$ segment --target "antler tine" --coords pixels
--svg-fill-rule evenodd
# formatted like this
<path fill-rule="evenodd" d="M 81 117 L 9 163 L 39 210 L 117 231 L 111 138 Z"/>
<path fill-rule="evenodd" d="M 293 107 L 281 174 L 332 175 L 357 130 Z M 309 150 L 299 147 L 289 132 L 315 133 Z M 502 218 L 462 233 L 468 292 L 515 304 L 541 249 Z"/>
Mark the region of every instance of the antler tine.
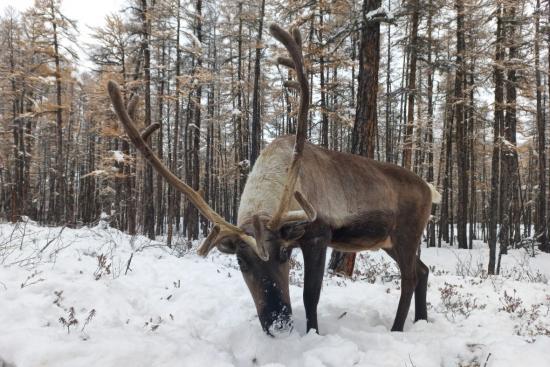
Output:
<path fill-rule="evenodd" d="M 118 117 L 125 129 L 128 136 L 137 149 L 142 153 L 145 158 L 158 173 L 162 175 L 167 182 L 187 197 L 207 219 L 214 223 L 214 228 L 211 234 L 207 238 L 205 242 L 199 249 L 199 254 L 206 256 L 213 246 L 221 239 L 228 236 L 238 237 L 253 248 L 253 250 L 263 259 L 267 261 L 268 257 L 266 249 L 258 245 L 253 237 L 249 236 L 241 229 L 227 222 L 207 204 L 199 192 L 195 191 L 171 172 L 154 153 L 144 139 L 159 126 L 152 125 L 141 134 L 139 132 L 124 106 L 122 95 L 119 87 L 117 83 L 113 81 L 108 81 L 108 90 L 113 106 Z M 128 103 L 135 110 L 135 102 Z"/>
<path fill-rule="evenodd" d="M 131 120 L 134 120 L 135 116 L 138 99 L 137 95 L 134 94 L 131 98 L 129 102 L 128 101 L 127 110 L 128 114 Z"/>
<path fill-rule="evenodd" d="M 302 37 L 300 32 L 298 28 L 296 27 L 292 27 L 291 30 L 292 35 L 298 46 L 298 47 L 302 48 Z"/>
<path fill-rule="evenodd" d="M 301 87 L 300 83 L 294 80 L 287 80 L 283 82 L 283 84 L 286 88 L 299 92 Z"/>
<path fill-rule="evenodd" d="M 211 231 L 203 242 L 198 250 L 198 254 L 201 256 L 206 256 L 211 250 L 215 245 L 216 241 L 217 238 L 220 233 L 220 228 L 218 225 L 214 225 Z"/>
<path fill-rule="evenodd" d="M 295 65 L 292 59 L 285 57 L 280 56 L 276 58 L 278 64 L 282 65 L 295 70 Z"/>
<path fill-rule="evenodd" d="M 300 85 L 299 83 L 293 80 L 288 80 L 284 82 L 284 86 L 290 89 L 294 89 L 299 91 L 301 86 Z"/>
<path fill-rule="evenodd" d="M 308 218 L 309 222 L 313 222 L 316 220 L 317 216 L 317 212 L 313 207 L 307 200 L 303 195 L 303 194 L 298 191 L 297 190 L 294 194 L 295 198 L 303 209 Z"/>
<path fill-rule="evenodd" d="M 304 68 L 304 63 L 302 51 L 302 38 L 298 28 L 291 29 L 292 35 L 275 24 L 271 24 L 269 28 L 271 34 L 280 42 L 285 46 L 291 58 L 300 88 L 300 104 L 297 122 L 296 137 L 293 156 L 289 169 L 287 179 L 279 205 L 268 225 L 271 229 L 276 229 L 280 227 L 284 215 L 288 209 L 297 180 L 300 167 L 300 162 L 305 142 L 307 130 L 307 117 L 309 106 L 309 86 L 306 74 Z M 285 60 L 283 57 L 278 60 Z"/>
<path fill-rule="evenodd" d="M 161 127 L 159 123 L 153 123 L 144 129 L 141 134 L 141 138 L 145 141 L 147 141 L 151 134 Z"/>

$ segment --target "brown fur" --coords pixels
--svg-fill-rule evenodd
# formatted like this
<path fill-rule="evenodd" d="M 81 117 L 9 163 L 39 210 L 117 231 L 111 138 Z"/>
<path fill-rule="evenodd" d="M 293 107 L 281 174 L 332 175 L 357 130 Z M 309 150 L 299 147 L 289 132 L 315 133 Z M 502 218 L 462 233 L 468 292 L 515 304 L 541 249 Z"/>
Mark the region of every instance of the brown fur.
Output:
<path fill-rule="evenodd" d="M 360 156 L 328 150 L 306 142 L 303 153 L 302 166 L 296 187 L 317 211 L 319 219 L 327 224 L 334 230 L 360 225 L 362 220 L 366 226 L 377 217 L 380 222 L 380 213 L 387 217 L 388 232 L 399 224 L 404 225 L 396 218 L 415 218 L 422 230 L 427 223 L 431 207 L 431 192 L 429 186 L 419 177 L 410 171 L 396 165 L 380 162 Z M 284 160 L 291 157 L 295 136 L 287 136 L 274 140 L 261 155 L 276 152 L 287 156 L 276 158 Z M 292 210 L 301 209 L 294 200 L 291 206 Z M 266 212 L 277 204 L 266 203 Z M 242 216 L 249 213 L 240 213 L 239 222 L 243 223 Z M 370 245 L 366 244 L 364 249 L 368 249 Z"/>

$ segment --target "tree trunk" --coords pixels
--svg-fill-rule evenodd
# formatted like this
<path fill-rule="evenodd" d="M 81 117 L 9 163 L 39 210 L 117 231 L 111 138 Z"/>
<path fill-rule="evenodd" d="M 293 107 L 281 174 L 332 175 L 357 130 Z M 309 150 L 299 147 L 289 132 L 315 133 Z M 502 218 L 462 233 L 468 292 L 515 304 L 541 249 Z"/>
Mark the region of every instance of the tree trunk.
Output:
<path fill-rule="evenodd" d="M 512 6 L 509 7 L 505 6 L 504 11 L 506 22 L 505 30 L 506 42 L 509 46 L 508 60 L 510 65 L 507 69 L 505 85 L 506 91 L 506 114 L 504 120 L 504 129 L 502 133 L 504 140 L 501 148 L 503 152 L 501 161 L 502 167 L 501 185 L 502 185 L 501 203 L 502 219 L 500 235 L 500 244 L 499 261 L 502 254 L 507 254 L 507 249 L 511 246 L 519 242 L 520 231 L 519 230 L 520 221 L 519 192 L 520 187 L 519 182 L 518 159 L 516 136 L 516 108 L 517 96 L 516 85 L 517 81 L 516 72 L 517 46 L 515 36 L 517 29 L 516 7 Z M 497 275 L 499 272 L 500 260 L 497 265 Z"/>
<path fill-rule="evenodd" d="M 500 210 L 500 178 L 501 156 L 501 135 L 503 131 L 504 119 L 504 71 L 502 66 L 504 59 L 504 43 L 502 19 L 502 9 L 498 4 L 497 15 L 496 46 L 495 61 L 494 65 L 495 91 L 494 125 L 493 132 L 494 139 L 493 146 L 491 176 L 491 190 L 489 210 L 489 226 L 488 230 L 489 238 L 489 255 L 488 274 L 495 274 L 496 270 L 496 255 L 497 233 L 497 228 Z"/>
<path fill-rule="evenodd" d="M 260 89 L 259 83 L 261 74 L 260 66 L 262 50 L 262 40 L 263 26 L 265 11 L 265 0 L 262 0 L 260 10 L 258 34 L 257 33 L 255 52 L 254 74 L 253 103 L 251 134 L 250 170 L 254 166 L 255 162 L 259 155 L 261 148 L 261 131 L 262 133 L 261 116 Z"/>
<path fill-rule="evenodd" d="M 375 146 L 375 136 L 377 120 L 377 106 L 378 76 L 380 56 L 380 22 L 367 19 L 367 13 L 380 7 L 380 0 L 364 0 L 362 11 L 363 26 L 361 33 L 361 42 L 359 56 L 359 67 L 356 114 L 352 138 L 352 153 L 374 158 Z M 352 276 L 355 262 L 355 253 L 344 253 L 333 250 L 329 264 L 329 268 L 333 273 Z"/>
<path fill-rule="evenodd" d="M 201 114 L 202 82 L 199 81 L 195 94 L 194 107 L 194 111 L 193 115 L 194 119 L 194 125 L 192 129 L 193 133 L 192 164 L 192 188 L 197 191 L 200 189 L 200 162 L 199 158 L 200 144 Z M 199 234 L 199 214 L 197 209 L 192 205 L 189 210 L 190 214 L 188 218 L 190 225 L 188 228 L 188 237 L 192 239 L 197 239 Z M 197 0 L 196 5 L 196 26 L 195 28 L 197 40 L 202 43 L 202 0 Z M 196 70 L 200 72 L 202 65 L 202 55 L 198 55 L 197 59 Z"/>
<path fill-rule="evenodd" d="M 319 18 L 320 20 L 318 32 L 319 50 L 320 53 L 319 58 L 319 65 L 320 69 L 319 73 L 320 79 L 320 93 L 321 99 L 320 103 L 321 111 L 321 123 L 320 146 L 328 148 L 328 138 L 329 124 L 327 110 L 325 76 L 325 65 L 323 37 L 324 17 L 322 5 L 321 4 L 319 12 Z"/>
<path fill-rule="evenodd" d="M 546 160 L 545 137 L 545 120 L 543 115 L 542 96 L 542 90 L 543 88 L 541 80 L 540 61 L 540 16 L 542 11 L 540 7 L 540 0 L 537 0 L 537 12 L 535 16 L 536 23 L 535 26 L 535 60 L 536 92 L 536 100 L 537 106 L 536 115 L 537 137 L 538 182 L 537 201 L 536 212 L 537 216 L 535 220 L 535 238 L 541 251 L 550 252 L 550 248 L 548 238 L 546 220 L 547 207 L 546 206 Z"/>
<path fill-rule="evenodd" d="M 164 99 L 166 72 L 166 47 L 164 39 L 161 46 L 161 67 L 158 73 L 159 82 L 157 95 L 158 111 L 158 121 L 161 125 L 157 133 L 157 152 L 158 156 L 162 161 L 163 157 L 163 135 Z M 156 190 L 155 201 L 156 207 L 155 211 L 157 215 L 156 218 L 156 230 L 155 232 L 158 236 L 164 232 L 164 201 L 163 176 L 157 173 L 156 178 Z"/>
<path fill-rule="evenodd" d="M 170 162 L 169 163 L 171 172 L 176 172 L 176 170 L 178 159 L 179 144 L 180 110 L 180 100 L 179 96 L 180 92 L 181 59 L 180 40 L 181 14 L 180 13 L 181 7 L 180 0 L 177 1 L 177 11 L 176 42 L 175 89 L 175 113 L 174 120 L 172 154 Z M 176 210 L 180 208 L 178 204 L 180 198 L 179 193 L 170 186 L 168 188 L 168 212 L 167 245 L 171 248 L 173 235 L 173 223 L 176 216 Z"/>
<path fill-rule="evenodd" d="M 377 105 L 378 77 L 380 54 L 380 23 L 375 20 L 371 20 L 367 19 L 367 13 L 380 7 L 380 0 L 365 0 L 363 4 L 362 14 L 363 18 L 363 25 L 361 33 L 361 37 L 359 57 L 359 67 L 356 114 L 355 119 L 352 140 L 352 153 L 374 158 L 375 146 L 375 136 L 377 120 Z"/>
<path fill-rule="evenodd" d="M 452 140 L 453 122 L 454 110 L 450 101 L 452 81 L 451 74 L 447 73 L 446 90 L 445 116 L 444 139 L 444 144 L 441 148 L 440 163 L 440 169 L 444 169 L 442 183 L 442 189 L 443 189 L 441 206 L 440 210 L 439 231 L 439 247 L 441 244 L 442 239 L 448 243 L 452 243 L 453 231 L 449 231 L 451 206 L 452 191 L 450 191 L 452 171 Z M 441 168 L 441 163 L 444 157 L 444 168 Z"/>
<path fill-rule="evenodd" d="M 427 159 L 428 163 L 426 179 L 428 183 L 434 183 L 434 156 L 433 152 L 434 148 L 433 129 L 433 119 L 434 115 L 433 100 L 433 84 L 434 80 L 432 60 L 432 22 L 434 10 L 432 0 L 430 0 L 428 6 L 427 32 L 428 42 L 428 53 L 427 76 L 428 80 L 427 91 L 427 106 L 428 110 L 427 125 L 426 140 L 428 152 L 427 153 Z M 436 247 L 435 221 L 436 207 L 434 204 L 431 211 L 432 219 L 428 222 L 427 236 L 427 247 Z"/>
<path fill-rule="evenodd" d="M 61 56 L 59 52 L 59 45 L 58 38 L 57 23 L 55 15 L 54 3 L 52 0 L 51 5 L 51 12 L 52 18 L 51 22 L 53 31 L 53 38 L 54 56 L 56 75 L 55 73 L 56 95 L 56 131 L 57 143 L 55 186 L 55 198 L 49 200 L 54 200 L 55 204 L 54 219 L 55 223 L 60 223 L 63 219 L 65 191 L 65 178 L 64 169 L 63 146 L 63 120 L 62 97 L 61 62 Z"/>
<path fill-rule="evenodd" d="M 146 128 L 151 124 L 151 77 L 150 32 L 151 29 L 150 14 L 151 9 L 148 8 L 147 0 L 141 0 L 142 34 L 142 43 L 144 63 L 145 101 L 145 117 L 144 122 Z M 153 189 L 153 172 L 152 168 L 149 164 L 145 164 L 144 171 L 144 181 L 142 197 L 143 232 L 151 239 L 155 239 L 155 209 L 152 195 Z M 150 137 L 147 142 L 150 146 Z"/>
<path fill-rule="evenodd" d="M 456 63 L 457 65 L 455 79 L 454 98 L 456 125 L 456 141 L 457 163 L 458 188 L 457 205 L 457 235 L 458 247 L 464 249 L 468 248 L 467 237 L 468 184 L 467 149 L 467 122 L 464 118 L 464 106 L 465 102 L 464 93 L 465 63 L 464 59 L 465 47 L 464 22 L 464 5 L 463 0 L 456 0 L 455 5 L 457 13 L 457 48 Z"/>
<path fill-rule="evenodd" d="M 474 107 L 474 95 L 475 83 L 474 79 L 475 65 L 474 57 L 470 61 L 469 83 L 465 81 L 465 85 L 469 85 L 469 103 L 467 116 L 468 136 L 468 146 L 469 160 L 468 164 L 469 170 L 470 188 L 469 211 L 469 225 L 468 248 L 473 249 L 473 241 L 476 236 L 475 232 L 477 223 L 476 216 L 477 201 L 476 196 L 476 159 L 475 151 L 476 121 Z M 473 34 L 470 34 L 470 40 L 471 48 L 474 48 Z"/>
<path fill-rule="evenodd" d="M 409 45 L 410 54 L 409 65 L 409 71 L 407 87 L 408 98 L 407 123 L 405 131 L 403 151 L 403 166 L 408 169 L 411 169 L 413 143 L 414 119 L 414 109 L 416 93 L 416 70 L 418 47 L 418 37 L 419 11 L 419 0 L 410 0 L 409 5 L 412 12 L 411 25 L 411 29 Z"/>

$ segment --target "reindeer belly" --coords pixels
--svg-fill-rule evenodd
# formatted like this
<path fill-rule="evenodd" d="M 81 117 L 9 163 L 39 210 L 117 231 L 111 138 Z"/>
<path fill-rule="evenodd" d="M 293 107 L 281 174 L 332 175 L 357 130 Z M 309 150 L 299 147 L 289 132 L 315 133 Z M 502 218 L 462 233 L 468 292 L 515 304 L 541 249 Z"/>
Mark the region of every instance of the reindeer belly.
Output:
<path fill-rule="evenodd" d="M 381 249 L 389 249 L 393 247 L 393 244 L 389 236 L 384 239 L 378 241 L 374 241 L 371 239 L 352 239 L 348 241 L 344 242 L 340 241 L 332 241 L 330 247 L 342 252 L 358 252 L 362 251 L 369 250 L 373 251 Z"/>
<path fill-rule="evenodd" d="M 350 219 L 343 226 L 333 229 L 332 236 L 331 247 L 343 252 L 356 252 L 366 250 L 370 250 L 387 249 L 392 248 L 393 244 L 390 237 L 390 233 L 395 227 L 395 214 L 391 211 L 383 211 L 377 210 L 367 212 Z"/>

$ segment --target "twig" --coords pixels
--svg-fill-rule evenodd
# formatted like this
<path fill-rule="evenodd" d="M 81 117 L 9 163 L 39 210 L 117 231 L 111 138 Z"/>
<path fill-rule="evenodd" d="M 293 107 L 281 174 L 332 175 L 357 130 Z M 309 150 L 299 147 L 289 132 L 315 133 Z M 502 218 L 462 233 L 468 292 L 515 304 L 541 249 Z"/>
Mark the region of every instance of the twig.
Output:
<path fill-rule="evenodd" d="M 64 225 L 59 232 L 57 236 L 48 241 L 46 245 L 43 247 L 42 248 L 39 252 L 40 253 L 44 252 L 45 249 L 52 243 L 61 236 L 61 234 L 66 227 Z"/>
<path fill-rule="evenodd" d="M 89 313 L 89 314 L 85 320 L 84 324 L 81 330 L 81 332 L 84 332 L 84 330 L 86 327 L 91 321 L 96 314 L 96 310 L 94 309 L 92 309 Z"/>
<path fill-rule="evenodd" d="M 131 262 L 133 258 L 133 254 L 135 253 L 132 252 L 130 257 L 127 262 L 126 270 L 125 271 L 125 275 L 127 275 L 128 271 L 131 270 L 130 267 Z"/>
<path fill-rule="evenodd" d="M 492 354 L 490 353 L 489 353 L 484 364 L 484 367 L 487 367 L 488 362 Z"/>
<path fill-rule="evenodd" d="M 20 246 L 19 250 L 22 250 L 25 236 L 26 234 L 26 228 L 28 221 L 28 220 L 23 223 L 25 223 L 23 228 L 23 232 L 21 238 Z"/>

